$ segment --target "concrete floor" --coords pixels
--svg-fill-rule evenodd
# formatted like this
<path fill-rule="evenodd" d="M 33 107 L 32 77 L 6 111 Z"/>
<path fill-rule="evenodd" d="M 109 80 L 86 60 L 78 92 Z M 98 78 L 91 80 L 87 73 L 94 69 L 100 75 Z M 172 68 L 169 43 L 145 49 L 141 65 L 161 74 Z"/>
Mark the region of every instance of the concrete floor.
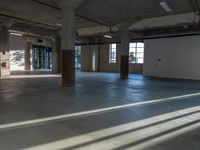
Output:
<path fill-rule="evenodd" d="M 74 149 L 93 150 L 122 150 L 126 149 L 139 150 L 200 150 L 200 82 L 196 81 L 167 80 L 148 78 L 138 75 L 131 75 L 128 81 L 120 81 L 118 74 L 108 73 L 85 73 L 77 72 L 77 80 L 75 88 L 61 88 L 60 85 L 61 80 L 59 75 L 38 75 L 14 76 L 10 78 L 0 80 L 0 150 L 13 150 L 20 149 L 33 150 L 31 149 L 40 150 L 63 149 L 70 150 Z"/>

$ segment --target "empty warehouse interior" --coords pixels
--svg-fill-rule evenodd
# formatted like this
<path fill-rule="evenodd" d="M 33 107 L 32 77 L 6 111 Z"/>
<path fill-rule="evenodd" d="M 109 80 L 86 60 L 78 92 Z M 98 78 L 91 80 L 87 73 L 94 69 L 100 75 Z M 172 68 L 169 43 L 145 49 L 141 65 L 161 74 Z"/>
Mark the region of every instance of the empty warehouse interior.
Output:
<path fill-rule="evenodd" d="M 200 0 L 63 0 L 0 0 L 0 150 L 137 150 L 200 150 L 200 145 L 200 9 Z"/>

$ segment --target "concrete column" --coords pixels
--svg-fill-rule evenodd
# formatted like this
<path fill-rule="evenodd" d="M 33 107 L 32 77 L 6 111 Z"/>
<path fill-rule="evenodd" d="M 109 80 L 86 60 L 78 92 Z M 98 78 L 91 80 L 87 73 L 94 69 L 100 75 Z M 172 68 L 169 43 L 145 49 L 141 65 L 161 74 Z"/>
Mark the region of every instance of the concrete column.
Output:
<path fill-rule="evenodd" d="M 0 27 L 0 77 L 2 77 L 9 76 L 10 74 L 10 67 L 9 52 L 9 32 L 8 27 Z"/>
<path fill-rule="evenodd" d="M 98 51 L 99 53 L 98 49 L 98 45 L 92 45 L 91 48 L 91 60 L 92 58 L 91 65 L 91 69 L 93 72 L 97 72 L 98 70 L 98 60 L 99 62 L 98 57 L 99 54 Z"/>
<path fill-rule="evenodd" d="M 62 9 L 63 15 L 62 27 L 61 40 L 62 58 L 62 85 L 63 87 L 67 87 L 74 86 L 75 84 L 75 12 L 78 7 L 83 3 L 83 0 L 62 0 L 61 2 L 63 10 Z"/>
<path fill-rule="evenodd" d="M 128 79 L 129 69 L 129 31 L 127 30 L 123 30 L 125 31 L 122 31 L 121 49 L 120 67 L 120 78 L 123 79 Z"/>
<path fill-rule="evenodd" d="M 56 38 L 52 40 L 53 49 L 52 52 L 52 73 L 61 73 L 61 66 L 60 68 L 61 60 L 61 56 L 60 52 L 61 46 L 61 41 L 60 37 L 56 37 Z"/>
<path fill-rule="evenodd" d="M 25 70 L 31 70 L 31 57 L 32 43 L 31 41 L 27 41 L 26 45 L 25 54 Z"/>
<path fill-rule="evenodd" d="M 63 11 L 63 15 L 62 34 L 62 40 L 61 44 L 62 54 L 62 86 L 74 86 L 75 84 L 75 10 L 70 8 L 65 8 Z"/>

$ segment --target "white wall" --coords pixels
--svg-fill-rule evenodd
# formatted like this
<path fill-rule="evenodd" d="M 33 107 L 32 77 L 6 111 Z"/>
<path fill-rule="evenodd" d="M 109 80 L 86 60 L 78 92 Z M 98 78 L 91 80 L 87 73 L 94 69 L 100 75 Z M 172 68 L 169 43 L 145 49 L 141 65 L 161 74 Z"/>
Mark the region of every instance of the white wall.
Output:
<path fill-rule="evenodd" d="M 10 46 L 9 44 L 10 51 L 11 50 L 19 50 L 23 49 L 24 51 L 25 47 L 25 38 L 20 36 L 10 35 L 9 38 L 10 43 L 9 41 Z"/>
<path fill-rule="evenodd" d="M 166 38 L 158 39 L 146 40 L 145 43 L 145 58 L 144 63 L 143 72 L 145 76 L 164 77 L 168 78 L 187 79 L 196 79 L 200 80 L 200 36 L 188 36 L 186 37 Z"/>
<path fill-rule="evenodd" d="M 9 36 L 10 44 L 9 42 L 10 46 L 9 45 L 10 53 L 9 51 L 10 55 L 10 69 L 11 71 L 18 70 L 24 70 L 24 62 L 25 64 L 24 56 L 26 44 L 25 42 L 25 38 L 23 37 L 12 35 Z"/>
<path fill-rule="evenodd" d="M 25 70 L 25 55 L 26 43 L 27 45 L 25 38 L 25 37 L 13 35 L 10 35 L 9 38 L 10 46 L 9 44 L 10 53 L 9 51 L 10 57 L 10 69 L 11 71 L 20 70 Z M 45 39 L 44 38 L 42 43 L 39 44 L 49 47 L 52 47 L 52 43 L 51 40 Z M 32 37 L 28 37 L 29 39 L 30 40 L 31 40 L 33 44 L 38 44 L 37 42 L 37 38 Z"/>
<path fill-rule="evenodd" d="M 120 70 L 120 52 L 121 45 L 119 44 L 117 44 L 117 62 L 112 64 L 109 63 L 109 44 L 105 44 L 101 45 L 87 45 L 81 46 L 81 70 L 84 71 L 98 71 L 99 69 L 99 72 L 119 72 Z M 130 62 L 129 67 L 129 71 L 130 73 L 141 74 L 143 73 L 143 64 L 131 64 Z M 94 60 L 92 56 L 94 56 L 93 54 L 95 54 L 95 61 Z M 98 49 L 99 47 L 99 51 L 98 53 Z M 92 65 L 95 64 L 94 66 Z"/>

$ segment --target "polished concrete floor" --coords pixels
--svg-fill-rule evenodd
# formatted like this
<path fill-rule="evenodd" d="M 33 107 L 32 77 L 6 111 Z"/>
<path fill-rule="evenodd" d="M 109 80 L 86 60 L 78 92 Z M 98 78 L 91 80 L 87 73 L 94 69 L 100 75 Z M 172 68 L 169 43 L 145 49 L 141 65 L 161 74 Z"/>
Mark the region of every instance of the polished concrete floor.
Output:
<path fill-rule="evenodd" d="M 77 72 L 76 88 L 60 88 L 61 79 L 59 75 L 41 74 L 43 75 L 17 75 L 4 79 L 0 79 L 0 150 L 17 150 L 21 149 L 32 150 L 58 150 L 56 149 L 76 150 L 80 149 L 85 150 L 122 150 L 126 149 L 137 150 L 200 150 L 200 81 L 166 80 L 142 77 L 141 75 L 130 75 L 130 79 L 126 81 L 119 80 L 119 75 L 112 73 L 89 73 Z"/>

